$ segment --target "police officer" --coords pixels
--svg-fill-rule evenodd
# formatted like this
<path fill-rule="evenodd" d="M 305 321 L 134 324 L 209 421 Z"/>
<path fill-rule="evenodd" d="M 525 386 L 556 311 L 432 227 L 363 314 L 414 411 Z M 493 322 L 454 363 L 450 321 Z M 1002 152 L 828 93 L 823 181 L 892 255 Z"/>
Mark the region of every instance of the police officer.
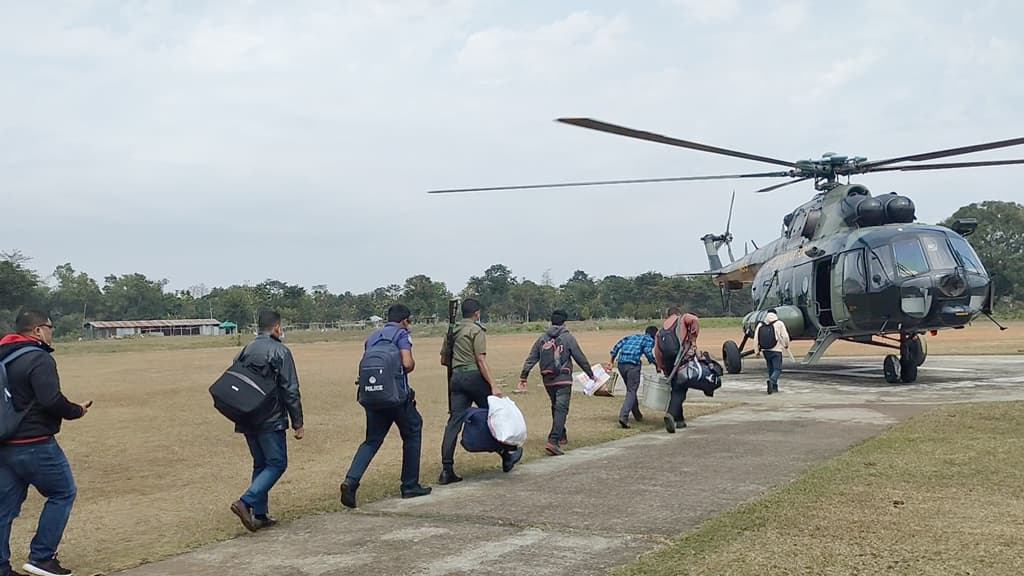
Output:
<path fill-rule="evenodd" d="M 452 376 L 449 388 L 450 414 L 445 430 L 441 448 L 442 468 L 438 483 L 444 485 L 461 481 L 454 469 L 454 454 L 458 436 L 461 431 L 466 413 L 472 404 L 482 408 L 488 408 L 487 395 L 504 396 L 492 378 L 486 359 L 486 331 L 480 323 L 481 311 L 479 302 L 474 299 L 465 299 L 461 306 L 463 320 L 455 330 L 451 350 L 446 339 L 441 350 L 441 364 L 452 368 Z M 522 448 L 507 447 L 500 450 L 503 472 L 510 472 L 522 456 Z"/>

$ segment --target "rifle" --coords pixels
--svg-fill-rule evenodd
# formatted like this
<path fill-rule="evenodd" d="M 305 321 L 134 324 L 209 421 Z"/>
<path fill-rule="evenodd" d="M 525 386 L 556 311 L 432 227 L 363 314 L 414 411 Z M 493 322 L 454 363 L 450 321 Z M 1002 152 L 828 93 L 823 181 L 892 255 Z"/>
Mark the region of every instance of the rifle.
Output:
<path fill-rule="evenodd" d="M 449 299 L 448 308 L 448 318 L 449 324 L 446 337 L 445 356 L 444 360 L 447 368 L 447 383 L 448 405 L 449 414 L 451 414 L 451 385 L 453 366 L 454 345 L 457 315 L 459 304 L 459 299 Z"/>

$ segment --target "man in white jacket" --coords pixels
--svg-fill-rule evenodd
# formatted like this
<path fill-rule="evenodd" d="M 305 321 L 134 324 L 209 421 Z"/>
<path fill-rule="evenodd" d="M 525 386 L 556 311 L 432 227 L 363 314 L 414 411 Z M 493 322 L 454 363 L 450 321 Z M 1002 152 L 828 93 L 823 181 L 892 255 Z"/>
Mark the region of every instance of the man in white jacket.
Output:
<path fill-rule="evenodd" d="M 778 380 L 781 374 L 782 368 L 783 352 L 789 347 L 790 338 L 784 322 L 780 321 L 774 308 L 768 310 L 764 320 L 758 324 L 755 334 L 756 345 L 758 354 L 763 354 L 767 365 L 769 376 L 767 382 L 767 394 L 778 392 Z"/>

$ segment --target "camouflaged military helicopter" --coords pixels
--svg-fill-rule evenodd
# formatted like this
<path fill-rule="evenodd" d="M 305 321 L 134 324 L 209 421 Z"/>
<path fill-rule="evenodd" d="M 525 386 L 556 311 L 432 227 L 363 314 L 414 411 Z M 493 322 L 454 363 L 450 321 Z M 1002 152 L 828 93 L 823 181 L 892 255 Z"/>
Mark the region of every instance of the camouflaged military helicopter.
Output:
<path fill-rule="evenodd" d="M 815 196 L 783 217 L 781 237 L 737 259 L 732 256 L 731 212 L 724 233 L 703 235 L 710 270 L 696 274 L 710 276 L 727 299 L 729 293 L 751 285 L 755 310 L 744 316 L 742 342 L 725 341 L 721 352 L 728 373 L 740 373 L 743 358 L 755 354 L 747 345 L 768 308 L 774 308 L 794 340 L 814 340 L 802 363 L 815 364 L 833 342 L 842 340 L 890 348 L 900 353 L 886 355 L 882 365 L 887 382 L 913 382 L 928 353 L 922 335 L 946 329 L 961 329 L 982 314 L 992 319 L 993 292 L 989 272 L 965 238 L 976 230 L 977 221 L 962 218 L 949 227 L 917 224 L 913 200 L 894 192 L 875 196 L 864 185 L 848 182 L 851 175 L 890 171 L 915 171 L 1024 164 L 1024 159 L 916 164 L 920 162 L 1024 144 L 1024 137 L 875 161 L 829 153 L 816 160 L 787 161 L 664 136 L 585 118 L 560 118 L 558 122 L 643 140 L 782 166 L 785 170 L 769 172 L 616 180 L 437 190 L 429 193 L 466 192 L 728 179 L 785 178 L 790 180 L 757 190 L 760 194 L 800 182 L 813 181 Z M 731 262 L 723 266 L 719 253 L 725 245 Z"/>

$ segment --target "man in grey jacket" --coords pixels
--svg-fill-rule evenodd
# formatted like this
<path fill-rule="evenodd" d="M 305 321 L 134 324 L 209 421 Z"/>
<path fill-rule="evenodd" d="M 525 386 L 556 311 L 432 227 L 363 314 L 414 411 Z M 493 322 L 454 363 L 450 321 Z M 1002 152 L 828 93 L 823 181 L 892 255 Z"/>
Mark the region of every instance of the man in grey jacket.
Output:
<path fill-rule="evenodd" d="M 261 311 L 258 320 L 260 334 L 238 354 L 237 358 L 252 366 L 268 366 L 277 376 L 277 403 L 274 409 L 263 422 L 252 427 L 235 426 L 235 431 L 244 434 L 253 460 L 252 482 L 248 490 L 231 507 L 231 511 L 238 516 L 245 528 L 252 531 L 271 526 L 277 522 L 268 515 L 268 500 L 269 492 L 287 469 L 287 449 L 286 434 L 290 419 L 295 439 L 301 440 L 304 434 L 302 409 L 297 372 L 291 352 L 282 342 L 283 332 L 280 314 L 274 311 Z"/>
<path fill-rule="evenodd" d="M 551 316 L 551 325 L 541 337 L 534 344 L 524 364 L 520 377 L 520 388 L 524 388 L 530 372 L 535 365 L 541 363 L 542 379 L 550 398 L 553 422 L 545 448 L 548 453 L 555 456 L 564 454 L 560 446 L 567 443 L 566 423 L 572 393 L 572 362 L 576 362 L 589 378 L 594 379 L 591 366 L 575 338 L 564 325 L 568 315 L 563 311 L 555 309 Z"/>

